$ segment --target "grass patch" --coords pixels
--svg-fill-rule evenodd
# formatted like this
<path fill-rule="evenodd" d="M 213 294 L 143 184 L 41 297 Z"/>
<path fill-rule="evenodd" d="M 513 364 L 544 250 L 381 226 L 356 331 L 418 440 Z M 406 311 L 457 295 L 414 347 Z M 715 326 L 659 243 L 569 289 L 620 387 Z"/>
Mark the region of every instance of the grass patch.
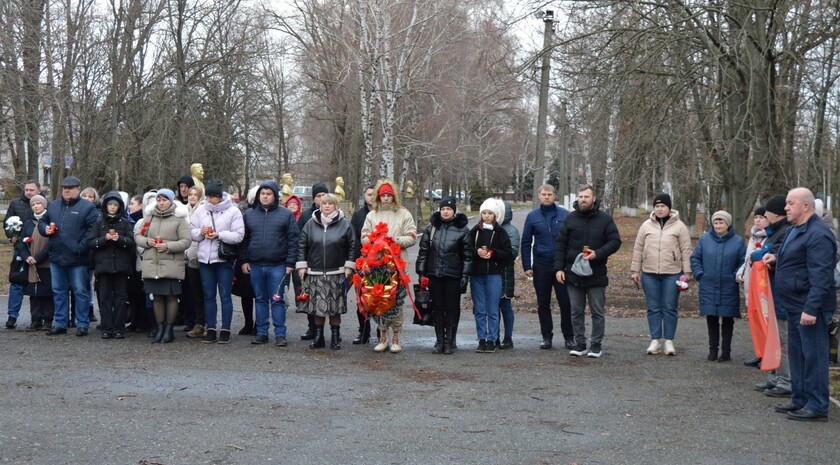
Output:
<path fill-rule="evenodd" d="M 829 372 L 830 395 L 836 399 L 840 397 L 840 369 L 831 369 Z"/>
<path fill-rule="evenodd" d="M 9 288 L 8 276 L 12 257 L 12 247 L 8 242 L 4 241 L 0 246 L 0 295 L 4 295 L 8 294 Z"/>

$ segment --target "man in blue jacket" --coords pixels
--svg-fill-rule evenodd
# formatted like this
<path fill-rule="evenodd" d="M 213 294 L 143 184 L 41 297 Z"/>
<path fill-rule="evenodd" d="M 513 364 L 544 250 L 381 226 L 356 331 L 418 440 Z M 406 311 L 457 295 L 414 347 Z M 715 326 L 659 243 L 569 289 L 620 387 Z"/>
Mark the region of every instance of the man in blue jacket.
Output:
<path fill-rule="evenodd" d="M 836 291 L 833 286 L 834 259 L 837 246 L 832 232 L 814 212 L 815 198 L 810 190 L 803 188 L 794 188 L 787 194 L 785 209 L 791 228 L 784 240 L 777 255 L 769 254 L 764 257 L 765 264 L 775 265 L 778 305 L 788 313 L 788 352 L 791 376 L 792 396 L 790 403 L 774 405 L 777 412 L 786 413 L 789 419 L 805 421 L 827 421 L 829 404 L 828 327 L 836 307 Z"/>
<path fill-rule="evenodd" d="M 285 286 L 281 286 L 285 279 L 290 279 L 297 259 L 299 229 L 294 216 L 289 210 L 279 205 L 279 189 L 275 181 L 264 181 L 257 190 L 255 205 L 244 213 L 245 235 L 240 247 L 241 266 L 244 273 L 249 274 L 255 297 L 255 315 L 257 335 L 251 344 L 264 344 L 268 342 L 269 312 L 274 326 L 275 345 L 279 347 L 287 346 L 286 308 L 284 297 Z M 278 300 L 272 299 L 276 293 Z"/>
<path fill-rule="evenodd" d="M 61 182 L 61 198 L 51 201 L 46 212 L 39 221 L 38 228 L 41 235 L 49 238 L 50 267 L 55 314 L 52 328 L 47 333 L 48 337 L 67 333 L 69 310 L 69 291 L 71 287 L 77 308 L 87 308 L 90 301 L 90 292 L 88 266 L 88 253 L 87 238 L 89 231 L 99 219 L 99 213 L 94 204 L 80 197 L 80 179 L 71 175 Z M 77 337 L 87 336 L 89 325 L 89 312 L 80 310 L 76 315 Z"/>
<path fill-rule="evenodd" d="M 554 270 L 554 256 L 555 242 L 562 223 L 568 213 L 566 209 L 555 205 L 555 188 L 547 184 L 540 187 L 538 194 L 541 205 L 529 213 L 524 224 L 520 248 L 523 266 L 526 275 L 532 278 L 537 298 L 539 323 L 543 340 L 540 349 L 551 349 L 553 336 L 553 321 L 551 311 L 551 293 L 553 288 L 560 307 L 561 317 L 561 328 L 567 349 L 574 349 L 574 335 L 571 321 L 569 296 L 565 285 L 556 281 Z"/>

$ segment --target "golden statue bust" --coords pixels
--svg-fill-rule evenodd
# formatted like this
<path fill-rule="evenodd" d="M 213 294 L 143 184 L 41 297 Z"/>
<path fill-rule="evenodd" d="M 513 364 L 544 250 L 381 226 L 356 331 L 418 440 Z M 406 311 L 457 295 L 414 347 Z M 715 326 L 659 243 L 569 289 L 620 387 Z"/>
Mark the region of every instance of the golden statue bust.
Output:
<path fill-rule="evenodd" d="M 199 187 L 204 191 L 204 185 L 202 181 L 204 176 L 204 171 L 203 167 L 201 163 L 195 163 L 190 166 L 190 173 L 193 178 L 194 185 Z"/>
<path fill-rule="evenodd" d="M 405 197 L 406 199 L 410 199 L 414 198 L 414 190 L 413 183 L 411 180 L 407 180 L 405 184 Z"/>
<path fill-rule="evenodd" d="M 343 202 L 345 199 L 344 182 L 343 177 L 340 176 L 335 179 L 335 188 L 333 194 L 337 196 L 339 201 Z"/>
<path fill-rule="evenodd" d="M 293 193 L 293 181 L 291 173 L 285 173 L 282 178 L 283 182 L 283 185 L 281 189 L 282 201 L 284 204 Z"/>

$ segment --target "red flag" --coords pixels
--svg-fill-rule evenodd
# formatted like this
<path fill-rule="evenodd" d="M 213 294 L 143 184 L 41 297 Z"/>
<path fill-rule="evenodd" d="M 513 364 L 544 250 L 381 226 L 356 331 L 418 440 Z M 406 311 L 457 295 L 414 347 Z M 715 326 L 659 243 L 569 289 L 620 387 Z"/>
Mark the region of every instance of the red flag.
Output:
<path fill-rule="evenodd" d="M 767 315 L 773 311 L 769 311 L 768 304 L 772 307 L 773 303 L 769 283 L 769 277 L 766 266 L 762 261 L 757 261 L 752 264 L 750 275 L 748 298 L 748 315 L 750 328 L 755 352 L 758 357 L 763 359 L 768 329 Z"/>
<path fill-rule="evenodd" d="M 760 368 L 763 371 L 771 371 L 776 369 L 780 366 L 781 352 L 780 341 L 772 294 L 771 292 L 768 297 L 768 315 L 766 341 Z"/>

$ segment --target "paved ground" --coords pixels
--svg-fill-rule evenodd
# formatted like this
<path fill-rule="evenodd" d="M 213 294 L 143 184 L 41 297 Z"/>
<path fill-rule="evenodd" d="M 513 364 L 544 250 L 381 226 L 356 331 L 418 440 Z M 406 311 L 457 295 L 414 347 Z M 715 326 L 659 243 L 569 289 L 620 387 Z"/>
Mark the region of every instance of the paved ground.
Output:
<path fill-rule="evenodd" d="M 705 321 L 683 318 L 678 329 L 677 357 L 647 356 L 646 320 L 639 318 L 608 318 L 603 360 L 570 358 L 565 350 L 538 350 L 538 322 L 534 314 L 517 314 L 513 351 L 474 354 L 475 323 L 465 309 L 459 334 L 460 350 L 453 356 L 431 355 L 433 329 L 407 325 L 402 355 L 374 354 L 371 347 L 351 346 L 356 316 L 346 318 L 342 351 L 312 350 L 296 337 L 305 327 L 304 315 L 289 315 L 290 347 L 250 346 L 248 338 L 234 336 L 231 345 L 206 345 L 178 334 L 174 344 L 152 345 L 143 334 L 121 341 L 102 341 L 95 330 L 85 339 L 71 335 L 48 339 L 41 333 L 0 330 L 0 462 L 44 464 L 223 464 L 232 463 L 329 464 L 370 464 L 771 463 L 838 463 L 840 452 L 840 410 L 832 405 L 829 423 L 798 423 L 772 411 L 774 400 L 750 389 L 765 376 L 739 362 L 750 353 L 747 322 L 736 322 L 734 363 L 705 362 Z M 242 319 L 237 300 L 234 327 L 240 328 Z M 29 324 L 26 305 L 18 326 Z M 0 296 L 0 311 L 5 319 L 6 299 Z"/>
<path fill-rule="evenodd" d="M 148 463 L 179 464 L 213 463 L 354 464 L 418 463 L 497 464 L 520 463 L 837 463 L 840 410 L 833 406 L 829 423 L 798 423 L 772 411 L 773 400 L 750 389 L 763 375 L 738 363 L 749 351 L 746 323 L 736 324 L 735 363 L 705 362 L 705 324 L 700 320 L 682 320 L 679 326 L 676 357 L 644 356 L 646 323 L 640 318 L 610 319 L 603 360 L 571 358 L 562 350 L 539 350 L 535 315 L 518 315 L 514 350 L 489 354 L 473 353 L 475 329 L 469 314 L 464 313 L 459 338 L 461 349 L 451 356 L 431 355 L 432 328 L 407 327 L 402 355 L 374 354 L 371 347 L 350 346 L 352 324 L 345 325 L 345 344 L 341 351 L 311 350 L 295 337 L 287 349 L 250 345 L 248 338 L 234 336 L 231 345 L 206 345 L 179 335 L 174 344 L 153 345 L 141 334 L 122 341 L 101 341 L 96 331 L 83 340 L 72 335 L 48 339 L 41 333 L 0 330 L 0 392 L 4 393 L 0 427 L 0 463 Z M 290 334 L 296 336 L 306 324 L 302 314 L 290 317 Z"/>

